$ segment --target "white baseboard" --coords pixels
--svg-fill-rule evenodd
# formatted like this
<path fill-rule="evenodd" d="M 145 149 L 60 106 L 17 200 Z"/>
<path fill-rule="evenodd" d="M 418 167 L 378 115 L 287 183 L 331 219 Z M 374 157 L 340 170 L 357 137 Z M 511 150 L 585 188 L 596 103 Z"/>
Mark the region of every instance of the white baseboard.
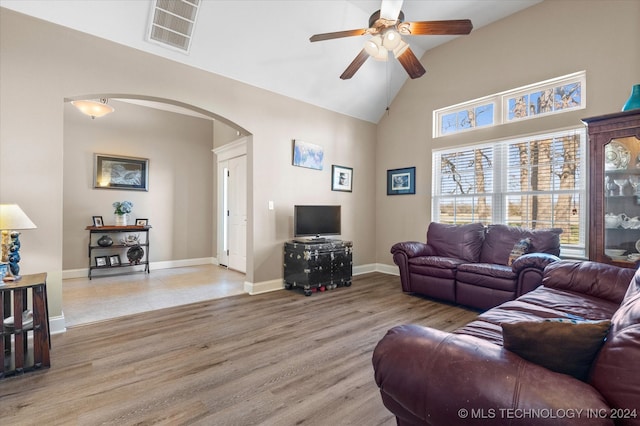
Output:
<path fill-rule="evenodd" d="M 265 281 L 257 283 L 253 283 L 245 281 L 244 286 L 244 291 L 251 295 L 255 295 L 284 289 L 283 279 L 276 279 L 274 280 Z"/>
<path fill-rule="evenodd" d="M 62 315 L 49 318 L 49 324 L 50 330 L 49 330 L 51 335 L 58 334 L 66 332 L 66 325 L 65 321 L 64 312 L 63 311 Z"/>
<path fill-rule="evenodd" d="M 168 269 L 172 268 L 193 266 L 213 264 L 214 265 L 219 265 L 217 258 L 213 257 L 209 257 L 205 258 L 186 259 L 155 262 L 151 262 L 149 266 L 151 271 L 155 270 Z M 88 268 L 65 270 L 62 273 L 62 279 L 79 278 L 88 277 Z"/>
<path fill-rule="evenodd" d="M 380 263 L 376 264 L 376 271 L 379 272 L 391 275 L 400 276 L 398 266 L 395 265 L 379 264 Z"/>
<path fill-rule="evenodd" d="M 352 274 L 355 276 L 368 273 L 375 272 L 376 270 L 376 264 L 368 264 L 364 265 L 359 265 L 353 266 L 352 270 Z"/>

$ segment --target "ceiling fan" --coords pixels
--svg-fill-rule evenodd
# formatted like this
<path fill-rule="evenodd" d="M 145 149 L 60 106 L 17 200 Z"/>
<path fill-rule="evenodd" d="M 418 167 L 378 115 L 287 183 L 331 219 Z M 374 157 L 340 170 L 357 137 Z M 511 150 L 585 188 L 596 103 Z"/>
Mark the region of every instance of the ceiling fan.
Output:
<path fill-rule="evenodd" d="M 412 79 L 421 77 L 426 71 L 410 48 L 408 43 L 402 40 L 402 35 L 465 35 L 470 33 L 473 27 L 470 19 L 455 20 L 404 22 L 404 14 L 401 10 L 403 0 L 382 0 L 381 9 L 373 13 L 369 20 L 369 28 L 317 34 L 309 38 L 311 42 L 368 34 L 373 36 L 365 44 L 365 46 L 339 78 L 344 80 L 352 77 L 370 56 L 375 59 L 384 61 L 388 60 L 389 52 L 392 52 Z"/>

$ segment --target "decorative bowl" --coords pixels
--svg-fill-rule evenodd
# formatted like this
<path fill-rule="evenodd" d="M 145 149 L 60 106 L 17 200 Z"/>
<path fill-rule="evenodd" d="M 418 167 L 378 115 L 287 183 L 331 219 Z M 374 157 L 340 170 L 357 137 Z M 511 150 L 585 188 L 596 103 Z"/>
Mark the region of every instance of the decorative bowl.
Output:
<path fill-rule="evenodd" d="M 627 250 L 621 249 L 605 249 L 605 253 L 607 256 L 614 257 L 618 257 L 623 256 L 626 251 Z"/>
<path fill-rule="evenodd" d="M 105 235 L 103 236 L 97 240 L 97 244 L 102 247 L 108 247 L 112 245 L 113 244 L 113 240 L 112 239 L 109 235 Z"/>

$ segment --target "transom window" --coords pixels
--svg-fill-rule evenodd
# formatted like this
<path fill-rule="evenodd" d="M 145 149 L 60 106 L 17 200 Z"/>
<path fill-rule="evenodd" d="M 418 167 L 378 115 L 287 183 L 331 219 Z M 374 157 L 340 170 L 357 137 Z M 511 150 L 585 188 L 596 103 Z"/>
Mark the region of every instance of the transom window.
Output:
<path fill-rule="evenodd" d="M 577 109 L 586 108 L 586 71 L 580 71 L 575 73 L 539 82 L 439 109 L 433 111 L 433 137 L 436 138 L 462 132 L 471 131 L 483 127 L 490 127 L 528 119 L 532 119 L 547 115 L 567 112 Z"/>
<path fill-rule="evenodd" d="M 500 223 L 534 229 L 555 227 L 564 229 L 560 237 L 563 256 L 586 257 L 586 193 L 585 170 L 586 134 L 583 127 L 555 132 L 444 150 L 434 150 L 432 156 L 433 171 L 432 206 L 432 221 L 457 224 L 476 222 L 489 223 Z"/>

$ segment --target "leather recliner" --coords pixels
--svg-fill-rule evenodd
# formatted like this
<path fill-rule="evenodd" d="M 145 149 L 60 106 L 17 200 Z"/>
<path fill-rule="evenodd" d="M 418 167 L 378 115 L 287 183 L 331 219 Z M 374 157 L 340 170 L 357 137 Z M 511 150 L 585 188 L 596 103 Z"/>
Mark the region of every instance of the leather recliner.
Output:
<path fill-rule="evenodd" d="M 390 250 L 399 269 L 403 291 L 419 294 L 484 310 L 513 299 L 538 287 L 541 283 L 543 270 L 548 264 L 560 260 L 560 235 L 563 230 L 558 228 L 533 230 L 497 224 L 485 226 L 479 223 L 452 225 L 433 222 L 429 225 L 425 243 L 413 241 L 395 243 Z M 526 239 L 530 242 L 528 252 L 517 258 L 509 265 L 510 255 L 516 244 Z"/>

